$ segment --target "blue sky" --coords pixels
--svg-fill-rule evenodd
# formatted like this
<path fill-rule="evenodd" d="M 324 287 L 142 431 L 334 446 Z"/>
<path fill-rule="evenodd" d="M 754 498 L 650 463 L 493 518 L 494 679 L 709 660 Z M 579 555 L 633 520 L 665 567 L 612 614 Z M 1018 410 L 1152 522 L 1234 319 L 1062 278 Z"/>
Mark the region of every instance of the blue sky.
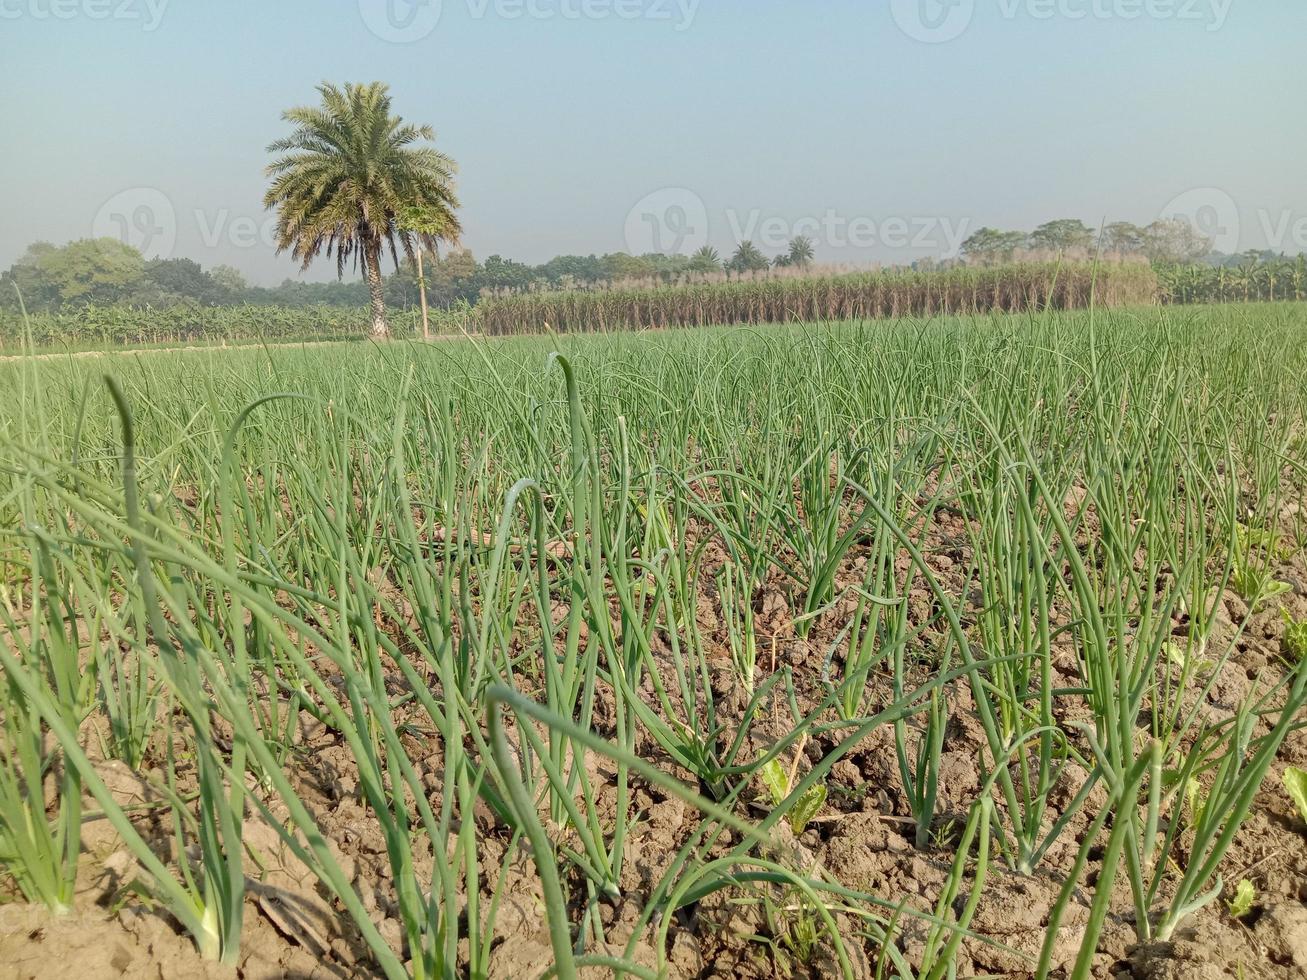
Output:
<path fill-rule="evenodd" d="M 0 160 L 5 219 L 0 225 L 0 268 L 36 239 L 63 241 L 113 229 L 156 252 L 234 265 L 256 282 L 298 275 L 296 263 L 268 247 L 262 200 L 266 144 L 284 132 L 281 109 L 313 100 L 319 81 L 387 81 L 400 115 L 435 126 L 439 146 L 458 161 L 465 242 L 475 253 L 541 261 L 556 253 L 685 248 L 707 241 L 725 252 L 747 236 L 772 253 L 789 233 L 809 233 L 823 260 L 856 264 L 948 253 L 959 237 L 984 225 L 1025 229 L 1055 216 L 1146 222 L 1172 212 L 1191 216 L 1226 245 L 1307 249 L 1307 135 L 1296 107 L 1307 87 L 1307 5 L 1294 0 L 561 0 L 432 0 L 414 9 L 404 0 L 205 0 L 0 0 L 0 130 L 6 134 Z M 322 261 L 308 277 L 330 278 L 334 264 Z"/>

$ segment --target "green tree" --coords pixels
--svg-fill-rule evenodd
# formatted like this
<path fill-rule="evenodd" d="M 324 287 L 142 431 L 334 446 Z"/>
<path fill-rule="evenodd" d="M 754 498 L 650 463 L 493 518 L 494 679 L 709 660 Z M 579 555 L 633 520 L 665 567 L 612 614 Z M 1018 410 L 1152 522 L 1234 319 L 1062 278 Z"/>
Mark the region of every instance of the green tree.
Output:
<path fill-rule="evenodd" d="M 553 284 L 561 283 L 565 278 L 575 282 L 594 283 L 604 278 L 602 261 L 594 254 L 587 256 L 565 255 L 557 256 L 537 269 L 538 275 Z"/>
<path fill-rule="evenodd" d="M 369 291 L 364 281 L 305 282 L 286 278 L 280 285 L 272 288 L 258 287 L 248 287 L 240 300 L 258 305 L 271 305 L 291 307 L 329 306 L 335 308 L 357 308 L 369 303 Z"/>
<path fill-rule="evenodd" d="M 1144 230 L 1131 222 L 1113 222 L 1104 228 L 1099 237 L 1099 243 L 1103 252 L 1121 254 L 1134 254 L 1143 251 L 1145 235 Z"/>
<path fill-rule="evenodd" d="M 398 269 L 383 279 L 383 293 L 387 309 L 392 312 L 397 309 L 407 309 L 419 304 L 421 299 L 417 271 L 413 265 L 403 263 Z"/>
<path fill-rule="evenodd" d="M 751 241 L 741 242 L 732 257 L 726 265 L 727 270 L 739 273 L 765 271 L 770 265 L 767 259 Z"/>
<path fill-rule="evenodd" d="M 710 246 L 704 245 L 691 255 L 688 267 L 691 272 L 708 274 L 721 271 L 722 265 L 718 251 Z"/>
<path fill-rule="evenodd" d="M 1008 261 L 1016 250 L 1024 247 L 1027 243 L 1026 233 L 1013 231 L 1001 231 L 987 227 L 983 227 L 971 235 L 962 243 L 961 250 L 963 255 L 969 259 L 985 262 Z"/>
<path fill-rule="evenodd" d="M 50 242 L 37 242 L 32 244 L 10 269 L 0 276 L 0 308 L 18 309 L 20 304 L 31 311 L 56 309 L 59 303 L 58 289 L 42 274 L 41 265 L 42 258 L 57 249 Z"/>
<path fill-rule="evenodd" d="M 166 298 L 191 299 L 208 305 L 218 301 L 222 293 L 210 274 L 205 272 L 196 261 L 185 258 L 151 260 L 145 265 L 146 278 L 161 291 Z"/>
<path fill-rule="evenodd" d="M 464 249 L 456 249 L 437 259 L 428 276 L 429 297 L 436 306 L 448 307 L 461 300 L 473 303 L 478 298 L 481 286 L 479 280 L 480 269 L 472 253 Z"/>
<path fill-rule="evenodd" d="M 35 263 L 35 276 L 53 290 L 58 305 L 79 305 L 87 303 L 108 304 L 126 299 L 145 282 L 146 263 L 140 252 L 131 246 L 112 238 L 74 240 L 64 247 L 42 251 Z"/>
<path fill-rule="evenodd" d="M 480 287 L 485 289 L 500 290 L 522 290 L 530 287 L 537 280 L 536 271 L 527 264 L 504 258 L 496 254 L 489 257 L 479 271 L 478 278 Z"/>
<path fill-rule="evenodd" d="M 653 274 L 665 281 L 670 281 L 689 269 L 689 257 L 681 254 L 646 253 L 639 257 L 641 261 L 647 264 Z"/>
<path fill-rule="evenodd" d="M 1153 263 L 1183 263 L 1192 262 L 1211 254 L 1212 241 L 1199 233 L 1189 222 L 1177 217 L 1153 222 L 1143 230 L 1143 251 Z"/>
<path fill-rule="evenodd" d="M 461 230 L 454 215 L 458 202 L 453 189 L 454 161 L 431 146 L 418 144 L 435 140 L 432 128 L 405 123 L 391 112 L 391 99 L 386 84 L 319 85 L 321 105 L 296 107 L 285 112 L 282 118 L 296 127 L 290 136 L 270 144 L 268 152 L 280 155 L 266 168 L 272 183 L 265 196 L 265 207 L 277 209 L 277 251 L 290 250 L 306 269 L 321 252 L 336 258 L 338 277 L 351 259 L 362 266 L 371 301 L 373 337 L 388 337 L 380 258 L 384 246 L 399 267 L 397 242 L 411 260 L 415 243 L 434 251 L 439 239 L 427 233 L 405 230 L 398 221 L 407 208 L 448 215 L 447 233 L 456 236 Z"/>
<path fill-rule="evenodd" d="M 449 207 L 438 209 L 413 205 L 404 209 L 399 222 L 401 231 L 412 239 L 411 246 L 406 249 L 416 262 L 416 282 L 419 295 L 424 340 L 430 338 L 427 288 L 423 255 L 427 248 L 427 243 L 445 241 L 457 244 L 460 225 Z M 431 251 L 436 254 L 434 246 Z"/>
<path fill-rule="evenodd" d="M 658 268 L 656 263 L 645 257 L 619 252 L 606 255 L 601 260 L 605 278 L 611 281 L 650 278 L 657 274 Z"/>
<path fill-rule="evenodd" d="M 1094 239 L 1094 231 L 1078 219 L 1058 219 L 1039 226 L 1030 236 L 1030 244 L 1033 249 L 1061 252 L 1071 250 L 1092 248 Z"/>
<path fill-rule="evenodd" d="M 208 273 L 217 287 L 225 293 L 225 302 L 236 302 L 247 289 L 248 285 L 243 275 L 234 267 L 227 265 L 217 265 Z"/>
<path fill-rule="evenodd" d="M 805 269 L 811 266 L 815 253 L 813 240 L 805 236 L 797 236 L 789 242 L 788 251 L 785 257 L 787 265 L 800 267 Z"/>

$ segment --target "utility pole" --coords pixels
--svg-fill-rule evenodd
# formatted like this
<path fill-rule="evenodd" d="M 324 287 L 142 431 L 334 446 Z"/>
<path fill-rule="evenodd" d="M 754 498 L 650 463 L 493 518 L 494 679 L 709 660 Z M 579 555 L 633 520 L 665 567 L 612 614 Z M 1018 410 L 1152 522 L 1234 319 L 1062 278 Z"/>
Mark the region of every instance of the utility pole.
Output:
<path fill-rule="evenodd" d="M 409 249 L 415 261 L 419 290 L 424 342 L 430 340 L 429 311 L 424 264 L 424 248 L 427 244 L 434 250 L 438 250 L 440 240 L 456 241 L 458 225 L 452 215 L 429 211 L 415 206 L 407 208 L 396 218 L 399 228 L 411 237 L 413 248 Z M 450 233 L 451 226 L 454 231 Z"/>
<path fill-rule="evenodd" d="M 423 260 L 423 250 L 419 242 L 416 252 L 417 273 L 424 340 L 429 341 L 430 337 L 427 296 Z"/>

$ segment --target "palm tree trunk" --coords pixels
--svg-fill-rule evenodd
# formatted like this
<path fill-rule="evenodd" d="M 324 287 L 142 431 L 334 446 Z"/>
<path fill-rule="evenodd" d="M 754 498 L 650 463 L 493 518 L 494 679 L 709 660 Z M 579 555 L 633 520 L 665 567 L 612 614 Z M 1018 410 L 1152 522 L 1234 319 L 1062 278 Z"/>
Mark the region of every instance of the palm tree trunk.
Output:
<path fill-rule="evenodd" d="M 374 339 L 389 339 L 389 328 L 386 320 L 382 277 L 380 267 L 379 248 L 364 248 L 364 256 L 365 276 L 370 293 L 372 318 L 371 335 Z"/>

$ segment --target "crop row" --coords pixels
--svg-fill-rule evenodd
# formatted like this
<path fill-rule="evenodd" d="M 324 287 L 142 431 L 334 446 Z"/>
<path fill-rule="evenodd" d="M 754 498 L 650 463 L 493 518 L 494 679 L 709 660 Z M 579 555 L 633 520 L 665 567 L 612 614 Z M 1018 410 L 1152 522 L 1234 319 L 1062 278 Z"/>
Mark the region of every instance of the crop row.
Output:
<path fill-rule="evenodd" d="M 431 328 L 437 334 L 456 334 L 462 329 L 493 335 L 542 332 L 598 332 L 624 328 L 723 325 L 804 320 L 844 320 L 1082 308 L 1093 298 L 1100 306 L 1150 305 L 1157 301 L 1157 281 L 1146 265 L 1033 265 L 920 272 L 890 272 L 736 280 L 691 284 L 515 294 L 485 297 L 474 307 L 431 311 Z M 139 309 L 91 305 L 68 312 L 21 315 L 0 313 L 0 349 L 20 349 L 28 335 L 36 347 L 106 347 L 132 345 L 357 339 L 368 336 L 369 312 L 323 306 L 296 309 L 276 307 L 209 307 L 185 303 L 176 307 Z M 391 330 L 396 337 L 415 337 L 422 331 L 417 310 L 391 311 Z"/>
<path fill-rule="evenodd" d="M 1085 308 L 1093 301 L 1104 307 L 1153 304 L 1157 296 L 1157 281 L 1146 264 L 1060 265 L 1048 263 L 984 268 L 864 273 L 796 278 L 739 279 L 726 282 L 670 286 L 524 293 L 483 299 L 475 313 L 481 331 L 493 335 L 550 330 L 562 333 L 601 332 L 622 329 L 940 316 Z"/>
<path fill-rule="evenodd" d="M 668 285 L 617 286 L 613 288 L 533 291 L 486 296 L 473 308 L 432 309 L 431 328 L 435 334 L 456 334 L 465 329 L 490 335 L 549 332 L 578 333 L 647 328 L 960 315 L 1084 308 L 1093 302 L 1104 308 L 1186 303 L 1307 300 L 1307 257 L 1222 267 L 1164 265 L 1155 270 L 1141 263 L 1090 265 L 1041 263 L 937 270 L 746 278 Z M 368 335 L 369 311 L 334 307 L 208 307 L 191 303 L 172 307 L 140 309 L 91 305 L 71 311 L 23 316 L 0 312 L 0 349 L 20 349 L 28 335 L 36 347 L 107 347 L 132 345 L 362 339 Z M 416 309 L 391 311 L 392 333 L 400 338 L 419 336 L 422 324 Z"/>
<path fill-rule="evenodd" d="M 0 349 L 17 350 L 30 341 L 37 348 L 61 347 L 90 348 L 142 345 L 229 344 L 260 341 L 281 342 L 361 339 L 368 336 L 370 316 L 367 310 L 325 306 L 298 307 L 260 306 L 226 307 L 190 303 L 167 307 L 138 309 L 112 305 L 92 305 L 56 313 L 34 313 L 27 316 L 0 311 Z M 392 328 L 397 336 L 415 336 L 421 333 L 421 317 L 415 309 L 391 312 Z M 465 315 L 460 311 L 432 311 L 432 329 L 437 332 L 456 332 Z"/>
<path fill-rule="evenodd" d="M 1300 255 L 1293 259 L 1285 258 L 1268 261 L 1248 261 L 1234 265 L 1212 266 L 1184 265 L 1163 266 L 1158 269 L 1160 296 L 1163 303 L 1176 304 L 1269 301 L 1307 301 L 1307 255 Z"/>
<path fill-rule="evenodd" d="M 118 842 L 117 872 L 133 883 L 105 903 L 166 910 L 206 956 L 238 966 L 277 886 L 310 916 L 323 967 L 391 978 L 700 974 L 706 961 L 720 973 L 860 976 L 1103 975 L 1127 931 L 1142 947 L 1225 922 L 1223 871 L 1266 880 L 1293 874 L 1291 858 L 1229 859 L 1307 699 L 1302 597 L 1285 580 L 1307 550 L 1303 306 L 1256 309 L 1078 313 L 995 319 L 512 339 L 493 344 L 197 352 L 122 360 L 110 386 L 87 360 L 0 364 L 0 391 L 13 407 L 0 434 L 0 885 L 54 915 L 75 906 L 88 879 L 80 836 L 107 820 Z M 1030 915 L 1011 912 L 1043 888 L 1057 897 Z M 141 777 L 127 797 L 108 778 L 126 767 Z"/>

